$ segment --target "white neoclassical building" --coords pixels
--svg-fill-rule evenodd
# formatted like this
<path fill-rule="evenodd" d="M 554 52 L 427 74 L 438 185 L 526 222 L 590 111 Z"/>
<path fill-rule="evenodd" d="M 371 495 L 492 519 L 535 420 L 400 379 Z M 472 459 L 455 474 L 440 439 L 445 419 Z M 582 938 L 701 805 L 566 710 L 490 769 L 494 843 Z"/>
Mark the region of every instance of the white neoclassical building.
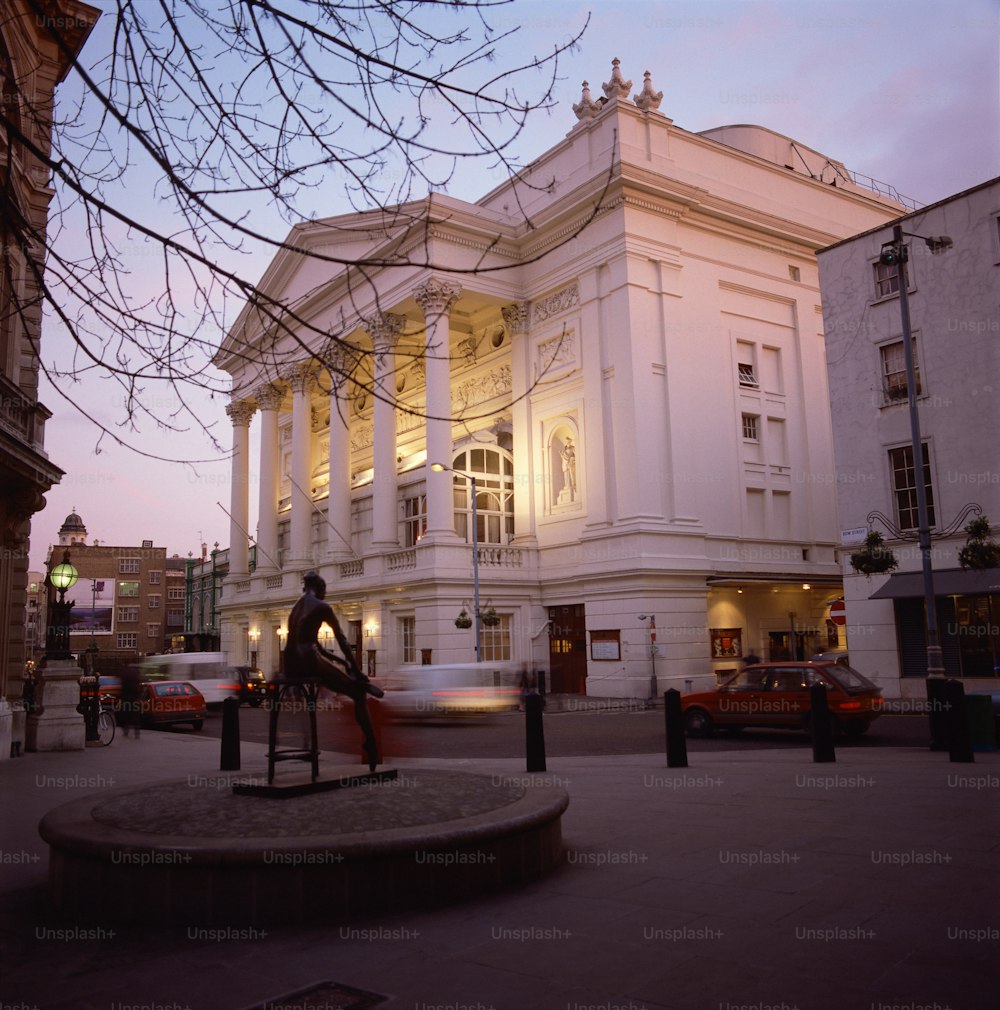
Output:
<path fill-rule="evenodd" d="M 405 207 L 317 220 L 292 229 L 287 250 L 274 258 L 261 282 L 263 294 L 285 308 L 247 307 L 215 359 L 233 378 L 232 536 L 219 612 L 222 646 L 234 660 L 276 669 L 284 624 L 307 569 L 318 568 L 369 669 L 475 658 L 475 630 L 455 626 L 461 610 L 473 613 L 473 504 L 481 608 L 497 621 L 481 630 L 482 659 L 524 661 L 548 672 L 552 690 L 644 698 L 653 688 L 707 684 L 750 652 L 765 657 L 816 651 L 836 641 L 828 605 L 842 593 L 832 440 L 816 249 L 898 217 L 903 207 L 822 154 L 759 126 L 728 126 L 696 135 L 673 125 L 649 83 L 633 89 L 616 62 L 599 102 L 586 87 L 568 122 L 569 132 L 518 179 L 507 180 L 474 204 L 436 194 Z M 259 458 L 250 459 L 250 425 L 259 425 Z M 250 528 L 251 496 L 259 513 L 255 533 Z"/>

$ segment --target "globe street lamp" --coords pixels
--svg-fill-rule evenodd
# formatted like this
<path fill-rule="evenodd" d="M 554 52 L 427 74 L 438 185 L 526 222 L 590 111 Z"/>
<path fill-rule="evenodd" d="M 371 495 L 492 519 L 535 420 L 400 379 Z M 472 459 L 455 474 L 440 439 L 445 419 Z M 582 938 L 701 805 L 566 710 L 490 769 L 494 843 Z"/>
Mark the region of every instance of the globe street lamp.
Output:
<path fill-rule="evenodd" d="M 65 550 L 60 563 L 51 567 L 46 577 L 46 583 L 58 591 L 58 600 L 51 604 L 51 619 L 48 623 L 46 638 L 46 660 L 66 660 L 72 658 L 69 648 L 69 616 L 74 601 L 65 602 L 65 592 L 78 582 L 78 570 L 71 564 L 69 551 Z"/>
<path fill-rule="evenodd" d="M 478 517 L 477 512 L 477 482 L 474 476 L 439 462 L 435 462 L 430 465 L 431 470 L 438 472 L 452 472 L 471 481 L 472 507 L 472 537 L 474 598 L 475 656 L 477 663 L 481 661 L 481 623 L 479 589 Z"/>

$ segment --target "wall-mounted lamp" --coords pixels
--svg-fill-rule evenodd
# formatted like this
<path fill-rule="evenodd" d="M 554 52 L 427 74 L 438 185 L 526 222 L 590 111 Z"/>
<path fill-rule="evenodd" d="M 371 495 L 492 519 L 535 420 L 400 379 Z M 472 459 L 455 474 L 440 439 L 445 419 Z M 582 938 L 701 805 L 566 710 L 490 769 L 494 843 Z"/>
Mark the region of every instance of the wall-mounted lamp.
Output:
<path fill-rule="evenodd" d="M 379 626 L 377 622 L 373 620 L 369 620 L 364 627 L 364 633 L 366 638 L 372 638 L 377 636 L 379 631 Z"/>
<path fill-rule="evenodd" d="M 802 589 L 805 590 L 810 590 L 812 586 L 808 583 L 803 583 L 802 585 Z"/>

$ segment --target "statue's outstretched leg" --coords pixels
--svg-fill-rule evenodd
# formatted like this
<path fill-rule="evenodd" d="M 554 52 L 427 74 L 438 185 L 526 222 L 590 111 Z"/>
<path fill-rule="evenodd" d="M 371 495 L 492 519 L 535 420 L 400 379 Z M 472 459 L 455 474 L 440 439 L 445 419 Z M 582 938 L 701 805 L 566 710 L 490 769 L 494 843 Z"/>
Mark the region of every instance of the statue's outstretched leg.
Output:
<path fill-rule="evenodd" d="M 374 771 L 380 760 L 374 731 L 367 705 L 367 696 L 370 694 L 378 699 L 384 696 L 384 691 L 362 675 L 352 676 L 347 667 L 338 657 L 321 656 L 316 664 L 316 672 L 330 690 L 348 697 L 353 701 L 355 719 L 363 733 L 363 749 L 369 765 L 370 771 Z"/>

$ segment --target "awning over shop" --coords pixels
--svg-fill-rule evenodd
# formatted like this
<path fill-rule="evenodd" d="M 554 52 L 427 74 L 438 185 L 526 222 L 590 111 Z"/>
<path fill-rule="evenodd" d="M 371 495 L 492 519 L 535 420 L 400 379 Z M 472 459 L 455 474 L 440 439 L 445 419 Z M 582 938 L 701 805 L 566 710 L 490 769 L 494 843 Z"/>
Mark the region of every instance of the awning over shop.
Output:
<path fill-rule="evenodd" d="M 935 570 L 933 574 L 934 596 L 965 595 L 981 595 L 995 593 L 1000 593 L 1000 569 L 956 569 Z M 888 581 L 871 595 L 869 599 L 890 599 L 920 597 L 924 596 L 923 577 L 922 571 L 892 574 Z"/>

